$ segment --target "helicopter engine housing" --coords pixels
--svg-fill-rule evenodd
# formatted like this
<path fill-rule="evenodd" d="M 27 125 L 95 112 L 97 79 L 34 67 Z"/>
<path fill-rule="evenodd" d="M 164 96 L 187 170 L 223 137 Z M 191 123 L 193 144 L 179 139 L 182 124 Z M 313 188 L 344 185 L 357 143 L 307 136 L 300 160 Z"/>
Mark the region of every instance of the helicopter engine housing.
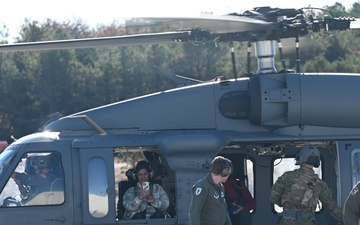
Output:
<path fill-rule="evenodd" d="M 277 128 L 297 125 L 301 126 L 306 125 L 315 126 L 356 128 L 360 127 L 360 116 L 358 112 L 360 104 L 360 98 L 356 102 L 341 100 L 350 98 L 355 100 L 354 96 L 360 96 L 360 91 L 358 88 L 358 83 L 359 75 L 355 75 L 315 74 L 288 74 L 284 75 L 280 74 L 274 75 L 259 75 L 250 79 L 251 107 L 250 120 L 253 124 L 260 125 L 269 129 L 277 129 Z"/>

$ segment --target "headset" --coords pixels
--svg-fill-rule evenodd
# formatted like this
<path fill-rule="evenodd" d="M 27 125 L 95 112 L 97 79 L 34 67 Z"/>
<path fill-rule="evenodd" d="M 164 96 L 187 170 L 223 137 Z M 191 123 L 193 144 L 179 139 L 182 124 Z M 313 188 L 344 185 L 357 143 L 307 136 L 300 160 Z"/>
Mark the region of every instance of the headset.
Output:
<path fill-rule="evenodd" d="M 135 168 L 127 170 L 126 173 L 125 173 L 128 179 L 128 180 L 132 180 L 137 181 L 137 173 L 136 169 L 139 169 L 135 167 Z M 153 171 L 149 162 L 145 161 L 140 162 L 142 165 L 142 167 L 145 166 L 149 173 L 149 179 L 151 179 L 153 175 Z"/>
<path fill-rule="evenodd" d="M 232 171 L 232 167 L 230 161 L 227 159 L 225 159 L 224 165 L 220 174 L 222 177 L 226 177 L 230 175 Z"/>

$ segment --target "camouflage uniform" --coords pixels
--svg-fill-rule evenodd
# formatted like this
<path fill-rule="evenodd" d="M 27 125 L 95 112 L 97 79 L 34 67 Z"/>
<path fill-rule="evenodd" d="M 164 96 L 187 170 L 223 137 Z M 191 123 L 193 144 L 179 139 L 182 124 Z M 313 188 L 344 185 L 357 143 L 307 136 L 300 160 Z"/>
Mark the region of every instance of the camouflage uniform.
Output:
<path fill-rule="evenodd" d="M 360 187 L 360 182 L 358 182 L 353 188 L 349 194 L 344 206 L 344 223 L 347 225 L 357 225 L 359 224 L 360 212 L 360 191 L 359 193 Z"/>
<path fill-rule="evenodd" d="M 192 188 L 192 197 L 189 212 L 189 219 L 190 225 L 232 225 L 230 219 L 228 212 L 227 207 L 225 200 L 225 191 L 222 182 L 218 185 L 214 183 L 210 173 L 207 176 L 197 182 Z"/>
<path fill-rule="evenodd" d="M 280 177 L 278 179 L 272 187 L 270 199 L 272 203 L 284 208 L 281 220 L 279 224 L 286 225 L 311 225 L 315 224 L 315 219 L 313 215 L 316 209 L 319 199 L 324 208 L 328 210 L 333 217 L 342 222 L 342 209 L 333 201 L 331 191 L 323 180 L 322 181 L 312 169 L 303 166 L 298 169 L 286 172 Z"/>

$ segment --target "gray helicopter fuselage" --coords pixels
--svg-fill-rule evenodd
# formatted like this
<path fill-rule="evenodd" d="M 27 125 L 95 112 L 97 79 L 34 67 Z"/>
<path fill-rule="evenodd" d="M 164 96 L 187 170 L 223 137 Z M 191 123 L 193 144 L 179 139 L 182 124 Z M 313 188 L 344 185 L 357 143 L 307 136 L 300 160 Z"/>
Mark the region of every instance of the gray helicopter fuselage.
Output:
<path fill-rule="evenodd" d="M 85 115 L 90 118 L 103 129 L 112 132 L 128 130 L 141 131 L 201 130 L 228 131 L 247 134 L 258 133 L 270 133 L 281 140 L 284 136 L 297 136 L 308 137 L 314 139 L 318 136 L 329 135 L 335 130 L 340 132 L 338 138 L 346 138 L 350 135 L 355 135 L 359 134 L 360 121 L 358 112 L 360 103 L 359 74 L 290 74 L 265 74 L 247 78 L 217 82 L 211 82 L 169 90 L 100 107 L 77 113 L 60 119 L 45 127 L 45 130 L 58 132 L 69 131 L 82 131 L 91 129 L 89 125 L 76 116 Z"/>
<path fill-rule="evenodd" d="M 269 198 L 271 187 L 283 172 L 294 169 L 294 159 L 301 146 L 315 145 L 321 151 L 321 164 L 316 172 L 327 184 L 337 204 L 343 206 L 349 192 L 355 183 L 360 180 L 360 93 L 360 74 L 300 73 L 299 38 L 313 32 L 353 29 L 358 27 L 359 18 L 310 17 L 308 22 L 303 9 L 286 9 L 266 7 L 258 7 L 240 14 L 234 13 L 223 16 L 207 15 L 191 18 L 134 18 L 125 27 L 132 29 L 131 23 L 137 26 L 163 25 L 178 29 L 165 32 L 128 35 L 102 38 L 91 38 L 8 44 L 0 45 L 0 52 L 52 50 L 104 47 L 119 47 L 189 42 L 194 44 L 230 42 L 234 79 L 206 82 L 151 94 L 91 109 L 63 117 L 43 126 L 40 132 L 20 138 L 5 149 L 0 155 L 0 220 L 2 225 L 34 224 L 38 225 L 77 224 L 81 225 L 150 224 L 189 225 L 188 216 L 193 184 L 208 173 L 214 156 L 223 155 L 231 160 L 234 167 L 232 177 L 244 179 L 257 203 L 251 213 L 253 225 L 276 224 L 282 208 L 271 203 Z M 158 219 L 124 220 L 123 194 L 131 185 L 135 186 L 133 167 L 140 158 L 145 159 L 159 170 L 157 176 L 170 199 L 170 205 L 166 213 L 170 218 Z M 250 43 L 255 43 L 255 56 L 258 61 L 257 74 L 237 79 L 233 42 L 248 42 L 248 56 L 247 73 L 250 74 Z M 277 41 L 284 72 L 286 69 L 280 39 L 294 37 L 296 44 L 296 73 L 277 73 L 275 66 L 275 41 Z M 320 204 L 314 214 L 317 225 L 335 225 L 339 224 Z M 33 167 L 42 160 L 42 169 L 53 174 L 41 174 Z M 43 186 L 31 181 L 40 176 L 47 179 Z M 189 83 L 200 82 L 195 79 L 184 79 Z M 24 183 L 16 176 L 28 177 Z"/>
<path fill-rule="evenodd" d="M 8 147 L 0 156 L 1 170 L 0 188 L 4 191 L 0 194 L 0 220 L 5 224 L 17 224 L 27 221 L 31 224 L 126 224 L 130 222 L 121 218 L 121 186 L 117 179 L 114 158 L 127 152 L 158 152 L 172 175 L 164 179 L 164 187 L 168 189 L 174 205 L 174 212 L 169 219 L 160 220 L 145 220 L 151 224 L 188 224 L 188 210 L 190 202 L 192 185 L 207 173 L 212 158 L 218 154 L 227 155 L 242 167 L 250 160 L 254 163 L 250 170 L 253 174 L 253 193 L 257 202 L 257 208 L 253 212 L 253 224 L 263 224 L 270 221 L 276 222 L 276 213 L 268 198 L 271 185 L 274 181 L 272 171 L 276 168 L 275 159 L 294 156 L 299 146 L 310 143 L 318 146 L 322 152 L 323 179 L 328 183 L 339 205 L 343 205 L 347 194 L 356 179 L 345 174 L 353 172 L 348 162 L 360 149 L 359 99 L 360 91 L 357 87 L 360 82 L 360 74 L 306 74 L 282 73 L 258 75 L 251 77 L 199 84 L 156 93 L 84 111 L 58 119 L 44 127 L 44 131 L 21 138 Z M 8 190 L 17 190 L 10 177 L 14 170 L 18 172 L 28 156 L 41 153 L 54 154 L 61 160 L 61 190 L 54 189 L 25 201 Z M 317 216 L 329 224 L 337 224 L 328 214 L 318 212 Z M 143 224 L 144 220 L 133 220 L 133 224 Z"/>

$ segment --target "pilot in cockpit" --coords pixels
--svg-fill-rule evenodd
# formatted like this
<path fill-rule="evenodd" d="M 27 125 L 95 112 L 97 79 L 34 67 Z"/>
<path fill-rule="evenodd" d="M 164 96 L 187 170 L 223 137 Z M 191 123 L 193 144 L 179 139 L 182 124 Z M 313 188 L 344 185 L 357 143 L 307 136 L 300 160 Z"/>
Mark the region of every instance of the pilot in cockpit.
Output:
<path fill-rule="evenodd" d="M 33 197 L 42 192 L 49 191 L 52 183 L 57 177 L 53 169 L 51 158 L 51 154 L 35 154 L 28 157 L 26 161 L 25 173 L 13 172 L 12 177 L 19 188 L 21 195 L 22 200 L 25 201 L 31 200 Z"/>

